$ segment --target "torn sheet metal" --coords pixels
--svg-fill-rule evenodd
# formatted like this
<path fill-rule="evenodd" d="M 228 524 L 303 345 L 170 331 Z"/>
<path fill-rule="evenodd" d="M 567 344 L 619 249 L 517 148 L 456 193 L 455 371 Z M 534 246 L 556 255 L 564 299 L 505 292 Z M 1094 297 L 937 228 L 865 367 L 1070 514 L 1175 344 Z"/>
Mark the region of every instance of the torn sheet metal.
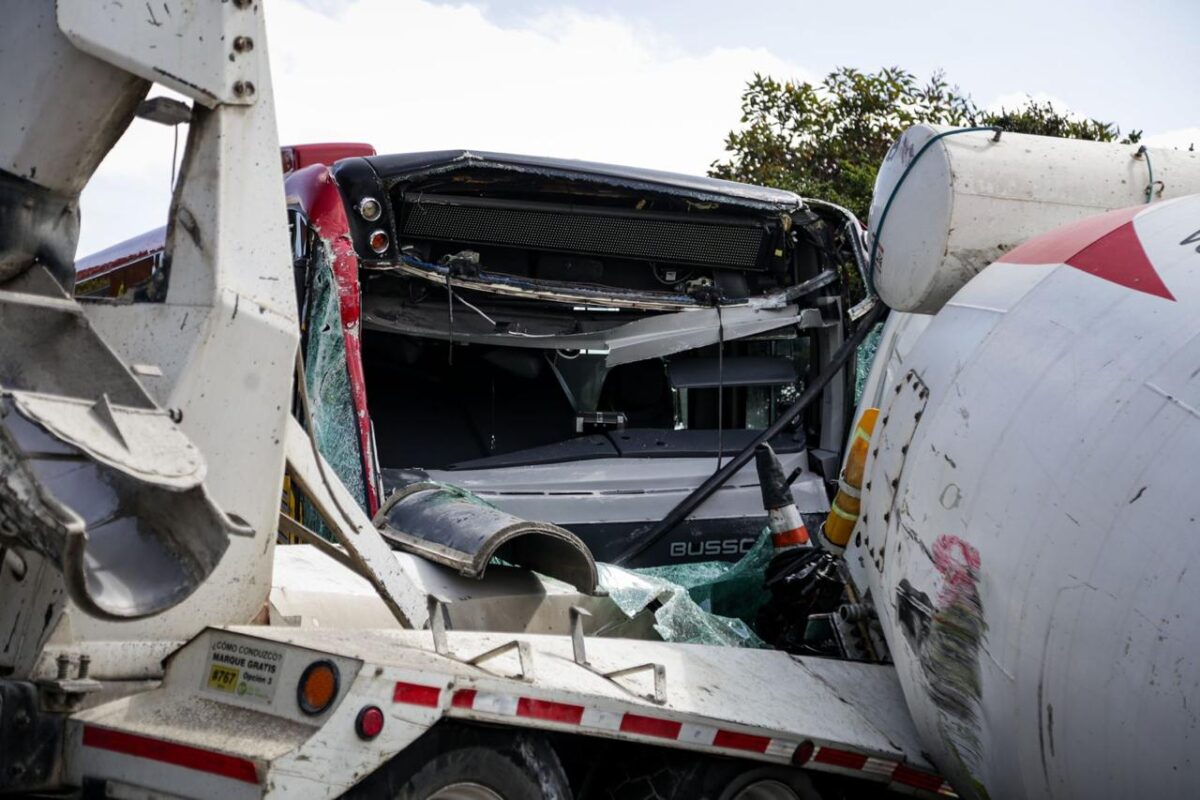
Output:
<path fill-rule="evenodd" d="M 698 308 L 635 319 L 614 319 L 606 329 L 576 332 L 550 327 L 535 334 L 523 335 L 499 330 L 485 319 L 469 312 L 457 315 L 452 336 L 446 329 L 444 308 L 423 315 L 420 308 L 406 306 L 387 296 L 369 296 L 365 298 L 364 324 L 370 329 L 462 343 L 488 343 L 543 350 L 585 351 L 603 355 L 607 368 L 716 344 L 718 340 L 731 341 L 791 327 L 816 328 L 825 324 L 818 309 L 799 309 L 794 305 L 776 309 L 756 308 L 749 305 L 722 309 Z"/>
<path fill-rule="evenodd" d="M 457 288 L 476 289 L 502 295 L 566 303 L 599 304 L 615 308 L 626 308 L 653 311 L 667 311 L 703 307 L 704 303 L 688 295 L 656 291 L 643 291 L 565 283 L 557 281 L 527 279 L 495 273 L 481 272 L 476 276 L 454 276 L 449 267 L 428 263 L 407 256 L 402 262 L 386 269 L 444 286 L 448 281 Z"/>
<path fill-rule="evenodd" d="M 449 266 L 428 263 L 406 256 L 398 263 L 390 265 L 372 265 L 367 268 L 377 272 L 390 272 L 420 279 L 441 286 L 449 285 L 461 289 L 472 289 L 500 295 L 562 303 L 593 304 L 613 308 L 622 308 L 649 311 L 675 311 L 711 307 L 712 303 L 687 294 L 661 291 L 634 290 L 549 280 L 525 278 L 480 270 L 476 275 L 457 275 Z M 814 291 L 833 282 L 834 273 L 819 274 L 820 280 L 789 287 L 750 298 L 723 300 L 719 304 L 724 308 L 748 307 L 758 309 L 779 309 L 789 305 L 808 291 Z"/>
<path fill-rule="evenodd" d="M 448 150 L 377 156 L 366 159 L 373 171 L 390 184 L 406 182 L 467 169 L 484 169 L 605 185 L 626 189 L 664 193 L 692 199 L 698 202 L 711 202 L 763 211 L 792 211 L 803 207 L 804 201 L 793 192 L 700 176 L 685 175 L 656 170 L 558 158 L 462 150 Z"/>
<path fill-rule="evenodd" d="M 493 558 L 562 580 L 589 594 L 596 594 L 598 585 L 597 568 L 590 551 L 580 539 L 565 529 L 549 523 L 531 522 L 501 511 L 462 489 L 431 482 L 418 482 L 402 488 L 386 499 L 374 522 L 384 537 L 402 549 L 457 569 L 464 575 L 482 578 Z"/>

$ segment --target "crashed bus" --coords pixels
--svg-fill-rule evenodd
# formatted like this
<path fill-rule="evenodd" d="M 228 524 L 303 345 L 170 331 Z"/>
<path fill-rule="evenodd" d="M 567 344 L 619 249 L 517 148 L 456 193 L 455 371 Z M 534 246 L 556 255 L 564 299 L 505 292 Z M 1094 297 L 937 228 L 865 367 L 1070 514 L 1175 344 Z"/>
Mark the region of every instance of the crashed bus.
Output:
<path fill-rule="evenodd" d="M 367 144 L 285 146 L 282 155 L 309 391 L 322 452 L 368 514 L 378 514 L 386 497 L 407 486 L 427 481 L 457 485 L 516 517 L 560 524 L 580 537 L 600 561 L 612 560 L 734 455 L 746 449 L 796 398 L 845 339 L 849 308 L 843 276 L 862 269 L 861 226 L 847 210 L 791 193 L 727 181 L 569 160 L 466 151 L 379 155 Z M 632 566 L 736 559 L 752 547 L 766 522 L 753 465 L 747 464 L 711 493 L 692 514 L 630 562 Z M 845 370 L 796 421 L 771 438 L 802 515 L 811 525 L 824 518 L 851 412 L 853 370 Z M 171 277 L 161 229 L 78 261 L 77 297 L 152 302 L 164 296 Z"/>

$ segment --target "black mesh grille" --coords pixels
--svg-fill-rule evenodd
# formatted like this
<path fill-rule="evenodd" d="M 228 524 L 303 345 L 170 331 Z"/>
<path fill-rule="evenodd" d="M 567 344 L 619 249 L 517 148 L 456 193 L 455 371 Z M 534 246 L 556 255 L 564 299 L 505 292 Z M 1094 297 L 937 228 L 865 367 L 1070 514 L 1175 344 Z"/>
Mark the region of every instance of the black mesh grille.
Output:
<path fill-rule="evenodd" d="M 493 201 L 423 196 L 406 205 L 402 231 L 405 237 L 473 243 L 514 246 L 597 255 L 605 255 L 672 263 L 707 264 L 758 270 L 765 229 L 755 223 L 738 221 L 702 222 L 656 216 L 626 215 L 568 208 L 531 207 L 502 204 Z"/>

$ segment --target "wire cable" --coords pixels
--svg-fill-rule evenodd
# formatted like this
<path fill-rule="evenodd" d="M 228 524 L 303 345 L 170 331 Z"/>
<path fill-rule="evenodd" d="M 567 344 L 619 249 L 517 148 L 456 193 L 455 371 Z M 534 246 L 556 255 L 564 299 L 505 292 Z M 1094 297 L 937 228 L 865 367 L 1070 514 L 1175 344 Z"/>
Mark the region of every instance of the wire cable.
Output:
<path fill-rule="evenodd" d="M 1148 174 L 1148 183 L 1145 190 L 1146 202 L 1148 204 L 1152 202 L 1153 197 L 1154 177 L 1152 165 L 1148 149 L 1145 145 L 1141 145 L 1137 152 L 1135 153 L 1134 158 L 1144 158 L 1147 166 Z"/>
<path fill-rule="evenodd" d="M 718 319 L 718 399 L 717 408 L 718 412 L 717 427 L 717 458 L 716 467 L 720 470 L 723 454 L 723 395 L 724 391 L 723 376 L 723 361 L 724 333 L 722 311 L 719 302 L 715 307 Z"/>

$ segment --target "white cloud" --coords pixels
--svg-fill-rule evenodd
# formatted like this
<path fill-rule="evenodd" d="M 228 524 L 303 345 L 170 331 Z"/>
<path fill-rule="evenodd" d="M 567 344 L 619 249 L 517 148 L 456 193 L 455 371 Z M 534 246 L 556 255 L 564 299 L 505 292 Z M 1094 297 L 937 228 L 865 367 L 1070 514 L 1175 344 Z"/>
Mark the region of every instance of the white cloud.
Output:
<path fill-rule="evenodd" d="M 620 18 L 569 11 L 548 12 L 517 28 L 499 27 L 473 5 L 445 6 L 422 0 L 360 0 L 315 8 L 295 0 L 279 0 L 267 6 L 268 35 L 281 142 L 370 141 L 381 153 L 464 147 L 597 160 L 699 174 L 721 155 L 724 136 L 739 121 L 741 89 L 755 70 L 807 81 L 813 74 L 760 48 L 718 48 L 696 54 Z M 107 158 L 83 198 L 82 255 L 164 223 L 169 199 L 171 131 L 140 120 Z"/>
<path fill-rule="evenodd" d="M 1143 136 L 1142 141 L 1149 146 L 1156 147 L 1172 148 L 1186 150 L 1195 146 L 1200 146 L 1200 127 L 1183 128 L 1156 134 Z"/>
<path fill-rule="evenodd" d="M 1072 116 L 1087 116 L 1078 113 L 1062 98 L 1043 91 L 1032 92 L 1014 91 L 997 96 L 984 108 L 988 111 L 997 113 L 1003 110 L 1012 111 L 1024 106 L 1031 100 L 1040 105 L 1051 103 L 1057 111 Z"/>

